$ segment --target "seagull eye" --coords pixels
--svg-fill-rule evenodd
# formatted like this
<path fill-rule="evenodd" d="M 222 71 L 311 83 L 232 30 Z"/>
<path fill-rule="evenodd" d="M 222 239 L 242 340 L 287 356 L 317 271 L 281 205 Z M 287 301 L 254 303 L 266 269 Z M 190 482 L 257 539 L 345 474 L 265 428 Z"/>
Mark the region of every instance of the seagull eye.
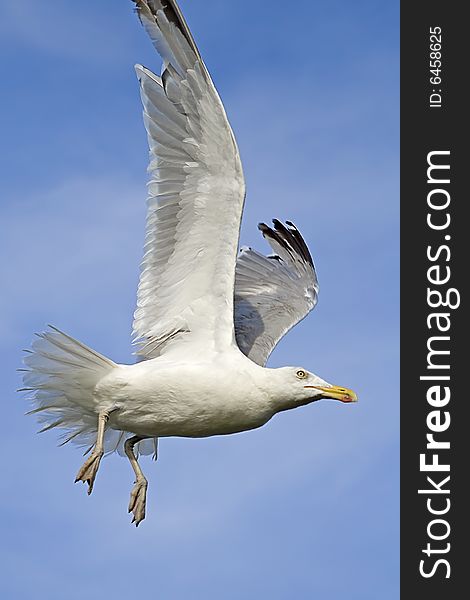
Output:
<path fill-rule="evenodd" d="M 296 373 L 296 375 L 299 379 L 303 379 L 307 377 L 307 375 L 306 371 L 302 370 L 298 370 Z"/>

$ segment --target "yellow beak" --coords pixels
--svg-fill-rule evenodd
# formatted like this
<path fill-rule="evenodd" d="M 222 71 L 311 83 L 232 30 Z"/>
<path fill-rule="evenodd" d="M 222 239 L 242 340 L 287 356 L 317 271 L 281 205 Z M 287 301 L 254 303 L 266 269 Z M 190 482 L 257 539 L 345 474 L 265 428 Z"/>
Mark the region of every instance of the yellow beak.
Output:
<path fill-rule="evenodd" d="M 317 389 L 323 392 L 322 395 L 323 398 L 327 398 L 336 399 L 342 402 L 346 403 L 357 402 L 358 398 L 355 392 L 347 388 L 336 386 L 324 386 L 326 387 L 318 386 L 305 386 L 305 388 L 312 388 Z"/>

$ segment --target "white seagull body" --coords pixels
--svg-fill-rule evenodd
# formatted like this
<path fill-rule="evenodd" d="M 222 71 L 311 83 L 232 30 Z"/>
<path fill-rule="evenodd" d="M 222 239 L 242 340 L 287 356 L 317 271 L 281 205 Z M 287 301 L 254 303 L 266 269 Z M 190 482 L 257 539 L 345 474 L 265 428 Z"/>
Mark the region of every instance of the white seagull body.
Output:
<path fill-rule="evenodd" d="M 200 437 L 233 433 L 260 427 L 278 412 L 328 397 L 351 403 L 357 399 L 353 391 L 333 385 L 300 367 L 265 368 L 266 361 L 278 341 L 316 305 L 318 286 L 312 259 L 299 231 L 289 222 L 285 225 L 274 219 L 274 227 L 258 226 L 276 254 L 268 257 L 246 248 L 238 254 L 239 230 L 245 194 L 244 178 L 237 145 L 223 106 L 175 0 L 134 0 L 139 17 L 164 63 L 161 78 L 142 66 L 136 66 L 144 109 L 144 119 L 150 146 L 150 176 L 145 248 L 134 318 L 134 331 L 139 363 L 120 366 L 53 327 L 39 335 L 25 359 L 24 390 L 31 392 L 34 409 L 45 430 L 60 426 L 66 430 L 63 443 L 71 440 L 94 449 L 75 479 L 88 482 L 90 494 L 103 453 L 124 450 L 137 476 L 129 507 L 137 526 L 144 517 L 147 482 L 137 461 L 138 453 L 156 453 L 158 437 L 173 436 Z"/>

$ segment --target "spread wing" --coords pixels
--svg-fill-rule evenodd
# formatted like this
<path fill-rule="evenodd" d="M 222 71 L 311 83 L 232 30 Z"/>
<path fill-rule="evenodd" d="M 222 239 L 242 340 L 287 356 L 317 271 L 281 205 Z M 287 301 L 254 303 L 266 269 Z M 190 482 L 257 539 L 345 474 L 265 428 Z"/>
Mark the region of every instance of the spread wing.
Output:
<path fill-rule="evenodd" d="M 223 106 L 188 28 L 174 0 L 134 0 L 138 16 L 163 60 L 162 76 L 158 77 L 145 67 L 136 66 L 144 109 L 144 120 L 150 148 L 150 174 L 145 246 L 133 327 L 139 354 L 143 359 L 158 356 L 169 341 L 197 339 L 220 347 L 232 343 L 234 334 L 233 301 L 235 268 L 245 189 L 242 168 L 236 143 Z"/>
<path fill-rule="evenodd" d="M 264 366 L 273 349 L 282 337 L 314 308 L 317 302 L 319 288 L 313 261 L 304 240 L 294 225 L 287 220 L 287 227 L 277 220 L 273 220 L 274 229 L 260 223 L 259 228 L 276 254 L 267 257 L 251 249 L 244 248 L 239 255 L 236 266 L 235 293 L 235 324 L 236 340 L 241 351 L 257 364 Z"/>

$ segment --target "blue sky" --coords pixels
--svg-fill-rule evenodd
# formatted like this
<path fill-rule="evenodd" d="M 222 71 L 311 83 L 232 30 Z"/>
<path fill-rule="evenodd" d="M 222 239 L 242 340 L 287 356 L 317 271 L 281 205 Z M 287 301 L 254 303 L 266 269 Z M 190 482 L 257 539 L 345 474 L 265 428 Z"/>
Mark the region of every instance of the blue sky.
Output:
<path fill-rule="evenodd" d="M 181 0 L 180 4 L 221 95 L 239 144 L 248 184 L 241 243 L 267 250 L 255 224 L 276 217 L 296 222 L 314 254 L 321 288 L 319 303 L 314 312 L 282 341 L 270 359 L 270 366 L 302 365 L 328 380 L 355 389 L 361 402 L 351 406 L 327 401 L 279 415 L 260 430 L 228 437 L 202 440 L 163 439 L 158 462 L 141 461 L 150 482 L 147 520 L 135 531 L 125 511 L 134 476 L 127 462 L 114 455 L 103 462 L 92 497 L 72 481 L 83 459 L 75 447 L 57 448 L 54 432 L 37 436 L 35 419 L 22 416 L 27 408 L 17 393 L 21 349 L 30 345 L 32 334 L 50 322 L 117 361 L 131 362 L 130 330 L 143 238 L 147 149 L 133 64 L 138 61 L 159 72 L 159 61 L 126 0 L 23 2 L 3 2 L 0 8 L 1 129 L 0 194 L 0 310 L 1 395 L 6 416 L 1 503 L 4 548 L 0 557 L 4 572 L 2 598 L 26 599 L 120 598 L 132 593 L 162 599 L 253 599 L 390 600 L 398 597 L 398 416 L 398 1 L 299 0 L 293 13 L 280 1 Z"/>

